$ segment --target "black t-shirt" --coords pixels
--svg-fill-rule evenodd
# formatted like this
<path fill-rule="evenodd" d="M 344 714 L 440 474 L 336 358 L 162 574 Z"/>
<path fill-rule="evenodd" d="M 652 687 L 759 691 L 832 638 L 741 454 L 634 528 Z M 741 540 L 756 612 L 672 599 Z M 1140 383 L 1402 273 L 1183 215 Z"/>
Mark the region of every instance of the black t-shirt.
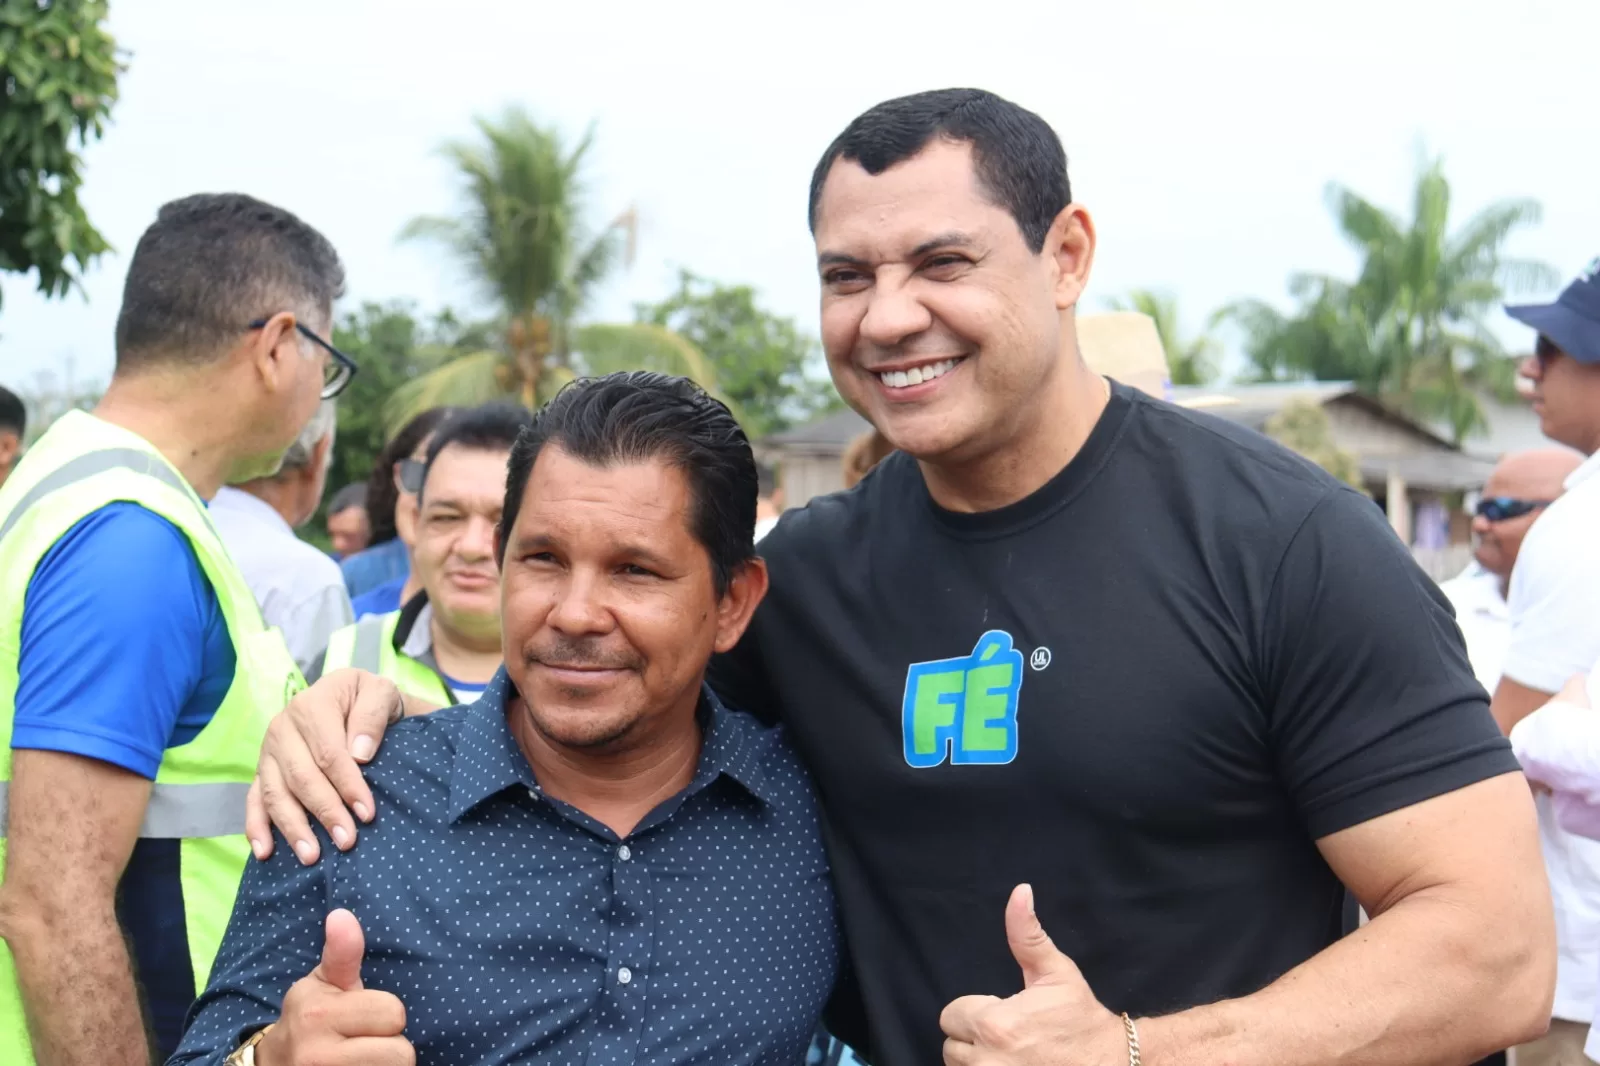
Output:
<path fill-rule="evenodd" d="M 940 1061 L 939 1011 L 961 994 L 1015 994 L 1022 979 L 1005 941 L 1002 910 L 1015 884 L 1032 883 L 1042 923 L 1110 1010 L 1155 1015 L 1254 992 L 1343 935 L 1344 890 L 1314 845 L 1318 838 L 1517 767 L 1469 667 L 1448 603 L 1417 567 L 1375 504 L 1258 434 L 1120 386 L 1080 454 L 1036 494 L 996 512 L 958 515 L 935 506 L 912 459 L 895 453 L 857 487 L 787 514 L 759 547 L 771 566 L 772 589 L 738 648 L 713 662 L 712 683 L 731 704 L 780 715 L 819 786 L 853 971 L 870 1031 L 863 1049 L 877 1066 L 922 1066 Z"/>

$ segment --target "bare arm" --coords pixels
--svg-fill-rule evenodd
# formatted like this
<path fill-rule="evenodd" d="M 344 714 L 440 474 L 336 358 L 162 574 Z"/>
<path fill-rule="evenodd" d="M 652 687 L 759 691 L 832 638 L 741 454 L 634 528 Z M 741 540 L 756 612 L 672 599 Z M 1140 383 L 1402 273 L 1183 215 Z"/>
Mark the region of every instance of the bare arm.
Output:
<path fill-rule="evenodd" d="M 1139 1023 L 1145 1061 L 1154 1066 L 1222 1064 L 1276 1066 L 1463 1064 L 1541 1035 L 1547 1026 L 1554 988 L 1555 950 L 1552 908 L 1537 841 L 1534 812 L 1528 788 L 1519 774 L 1506 774 L 1364 823 L 1318 841 L 1328 863 L 1373 917 L 1370 922 L 1254 995 Z"/>
<path fill-rule="evenodd" d="M 151 791 L 149 780 L 98 760 L 48 751 L 17 750 L 13 760 L 4 884 L 0 886 L 0 933 L 11 948 L 38 1066 L 102 1066 L 112 1054 L 120 1065 L 148 1063 L 149 1045 L 124 937 L 115 912 L 116 888 L 135 844 Z"/>
<path fill-rule="evenodd" d="M 1503 676 L 1492 698 L 1491 712 L 1502 732 L 1508 735 L 1517 723 L 1552 699 L 1554 694 L 1529 687 Z"/>
<path fill-rule="evenodd" d="M 277 827 L 303 864 L 310 865 L 320 858 L 320 847 L 307 819 L 308 811 L 322 824 L 341 851 L 354 845 L 357 832 L 356 818 L 367 823 L 374 815 L 373 799 L 359 768 L 370 760 L 389 725 L 405 716 L 430 713 L 440 708 L 400 692 L 390 680 L 357 669 L 341 669 L 322 677 L 298 695 L 271 721 L 248 802 L 246 832 L 258 860 L 273 854 L 272 826 Z"/>

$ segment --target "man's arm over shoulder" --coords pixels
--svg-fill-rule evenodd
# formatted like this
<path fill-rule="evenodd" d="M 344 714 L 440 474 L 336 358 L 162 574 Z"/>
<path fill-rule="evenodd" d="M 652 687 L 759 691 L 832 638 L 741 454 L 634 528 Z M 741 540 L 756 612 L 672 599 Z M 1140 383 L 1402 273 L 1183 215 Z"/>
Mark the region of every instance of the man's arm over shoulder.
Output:
<path fill-rule="evenodd" d="M 1600 586 L 1600 540 L 1588 518 L 1600 512 L 1586 500 L 1568 496 L 1536 520 L 1523 543 L 1511 581 L 1508 605 L 1511 618 L 1511 633 L 1503 669 L 1504 676 L 1494 695 L 1493 714 L 1506 733 L 1521 719 L 1550 699 L 1574 675 L 1586 672 L 1600 655 Z"/>
<path fill-rule="evenodd" d="M 133 504 L 105 508 L 80 522 L 41 560 L 26 593 L 20 646 L 7 829 L 6 876 L 0 891 L 0 908 L 39 1057 L 47 1065 L 102 1061 L 108 1047 L 119 1047 L 136 1062 L 144 1052 L 128 1044 L 143 1029 L 128 952 L 116 915 L 116 889 L 134 846 L 165 744 L 200 677 L 206 589 L 189 545 L 171 524 Z"/>

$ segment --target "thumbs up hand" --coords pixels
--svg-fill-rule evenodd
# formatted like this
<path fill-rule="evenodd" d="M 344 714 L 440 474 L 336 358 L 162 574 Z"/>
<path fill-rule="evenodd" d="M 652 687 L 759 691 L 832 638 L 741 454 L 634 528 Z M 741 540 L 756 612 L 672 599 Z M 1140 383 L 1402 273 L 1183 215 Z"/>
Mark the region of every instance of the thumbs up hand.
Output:
<path fill-rule="evenodd" d="M 944 1009 L 939 1023 L 946 1036 L 943 1055 L 946 1066 L 1097 1066 L 1128 1062 L 1127 1038 L 1121 1019 L 1099 1003 L 1074 962 L 1057 949 L 1035 915 L 1031 886 L 1019 885 L 1012 894 L 1005 912 L 1006 935 L 1013 955 L 1022 970 L 1025 989 L 1012 997 L 968 996 L 953 1001 Z"/>
<path fill-rule="evenodd" d="M 279 1021 L 256 1047 L 256 1066 L 299 1066 L 335 1062 L 359 1063 L 363 1066 L 415 1066 L 415 1050 L 402 1034 L 407 1020 L 403 1003 L 391 993 L 363 989 L 360 972 L 364 954 L 364 934 L 353 912 L 340 909 L 328 914 L 321 960 L 308 976 L 295 983 L 285 996 Z"/>

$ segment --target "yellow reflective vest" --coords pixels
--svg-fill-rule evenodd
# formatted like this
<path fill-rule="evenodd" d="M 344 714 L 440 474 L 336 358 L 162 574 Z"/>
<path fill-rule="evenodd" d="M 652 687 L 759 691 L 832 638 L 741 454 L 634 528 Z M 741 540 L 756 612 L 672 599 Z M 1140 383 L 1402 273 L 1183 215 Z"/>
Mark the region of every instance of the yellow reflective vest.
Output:
<path fill-rule="evenodd" d="M 450 706 L 458 702 L 437 671 L 399 651 L 395 646 L 395 636 L 404 609 L 380 615 L 369 615 L 331 635 L 323 661 L 323 674 L 340 668 L 354 667 L 389 679 L 404 693 L 439 706 Z"/>
<path fill-rule="evenodd" d="M 244 832 L 245 802 L 269 721 L 305 683 L 278 631 L 266 626 L 250 590 L 221 542 L 199 497 L 176 469 L 142 437 L 81 411 L 63 415 L 25 456 L 0 489 L 0 825 L 11 778 L 11 748 L 25 594 L 35 568 L 55 543 L 83 518 L 116 501 L 133 502 L 167 519 L 188 538 L 202 569 L 214 589 L 233 644 L 237 663 L 232 683 L 212 719 L 192 741 L 165 751 L 140 831 L 141 838 L 180 839 L 180 879 L 188 944 L 198 993 L 204 986 L 230 917 L 237 888 L 250 852 Z M 0 941 L 0 1064 L 29 1066 L 33 1059 L 11 954 Z M 6 840 L 0 836 L 0 863 Z"/>

